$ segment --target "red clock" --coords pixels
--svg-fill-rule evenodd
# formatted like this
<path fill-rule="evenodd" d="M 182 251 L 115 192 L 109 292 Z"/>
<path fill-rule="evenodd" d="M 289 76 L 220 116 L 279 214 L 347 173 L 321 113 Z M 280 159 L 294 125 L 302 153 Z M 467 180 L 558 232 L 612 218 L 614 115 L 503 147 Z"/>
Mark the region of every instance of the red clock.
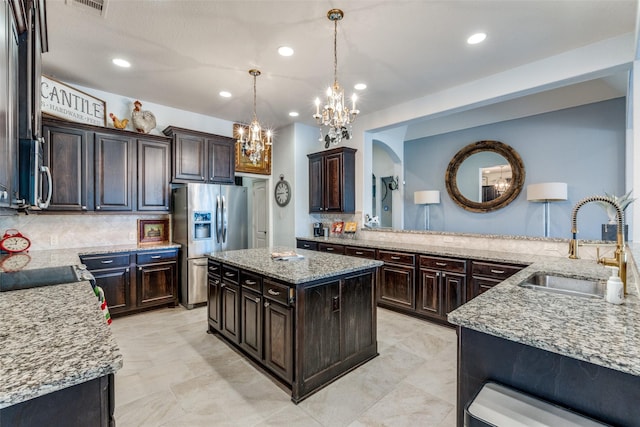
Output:
<path fill-rule="evenodd" d="M 26 237 L 21 234 L 18 230 L 14 229 L 8 229 L 0 241 L 0 249 L 7 252 L 12 253 L 23 252 L 28 250 L 31 244 L 30 240 Z"/>

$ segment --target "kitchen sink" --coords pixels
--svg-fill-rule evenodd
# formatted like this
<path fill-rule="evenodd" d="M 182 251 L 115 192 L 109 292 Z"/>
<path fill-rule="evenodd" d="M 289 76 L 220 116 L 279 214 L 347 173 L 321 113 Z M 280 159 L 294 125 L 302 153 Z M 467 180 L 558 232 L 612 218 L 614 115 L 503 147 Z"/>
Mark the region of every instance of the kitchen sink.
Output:
<path fill-rule="evenodd" d="M 598 280 L 579 279 L 575 278 L 545 273 L 537 273 L 519 285 L 519 286 L 538 291 L 590 298 L 603 298 L 605 293 L 606 281 Z"/>

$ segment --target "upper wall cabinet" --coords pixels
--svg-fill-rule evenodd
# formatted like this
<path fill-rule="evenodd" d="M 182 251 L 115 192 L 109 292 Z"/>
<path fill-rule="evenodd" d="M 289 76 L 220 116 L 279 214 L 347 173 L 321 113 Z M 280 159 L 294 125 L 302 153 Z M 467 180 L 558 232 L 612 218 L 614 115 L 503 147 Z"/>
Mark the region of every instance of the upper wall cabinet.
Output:
<path fill-rule="evenodd" d="M 177 183 L 199 182 L 204 183 L 234 183 L 235 175 L 235 140 L 231 138 L 169 126 L 162 133 L 173 138 L 173 155 L 172 182 Z"/>
<path fill-rule="evenodd" d="M 169 210 L 170 189 L 169 185 L 170 143 L 167 138 L 85 125 L 50 119 L 46 119 L 43 124 L 43 133 L 45 140 L 45 163 L 50 166 L 52 181 L 52 196 L 49 210 L 80 211 L 144 211 L 165 212 Z"/>
<path fill-rule="evenodd" d="M 309 213 L 355 213 L 355 149 L 344 147 L 334 149 L 308 155 L 309 161 Z"/>

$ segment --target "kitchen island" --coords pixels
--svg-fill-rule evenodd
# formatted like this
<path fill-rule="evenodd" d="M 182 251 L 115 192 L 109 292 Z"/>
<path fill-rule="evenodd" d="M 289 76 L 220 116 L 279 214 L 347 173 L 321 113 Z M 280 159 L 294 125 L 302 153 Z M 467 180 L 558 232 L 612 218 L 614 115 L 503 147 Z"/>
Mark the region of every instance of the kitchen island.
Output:
<path fill-rule="evenodd" d="M 618 426 L 639 426 L 640 408 L 637 404 L 640 399 L 640 304 L 636 279 L 638 270 L 630 266 L 628 276 L 628 294 L 623 305 L 608 304 L 603 298 L 585 298 L 529 289 L 518 285 L 539 272 L 565 276 L 606 280 L 608 271 L 593 261 L 556 258 L 534 263 L 488 291 L 470 301 L 449 314 L 448 320 L 458 326 L 458 380 L 457 425 L 462 427 L 464 423 L 464 410 L 485 382 L 493 381 L 572 410 L 603 422 Z"/>
<path fill-rule="evenodd" d="M 209 329 L 252 358 L 256 364 L 291 390 L 292 400 L 297 403 L 336 379 L 377 356 L 375 292 L 376 270 L 383 262 L 303 250 L 297 250 L 298 257 L 287 260 L 273 260 L 271 254 L 294 251 L 289 248 L 261 248 L 213 253 L 209 256 L 208 297 L 208 319 Z"/>

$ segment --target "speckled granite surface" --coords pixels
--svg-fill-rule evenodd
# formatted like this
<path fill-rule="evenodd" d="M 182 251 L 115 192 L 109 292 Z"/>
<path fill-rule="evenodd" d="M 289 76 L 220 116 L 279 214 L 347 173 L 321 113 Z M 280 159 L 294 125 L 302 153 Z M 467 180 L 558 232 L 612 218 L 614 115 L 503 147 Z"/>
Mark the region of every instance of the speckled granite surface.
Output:
<path fill-rule="evenodd" d="M 448 319 L 451 323 L 478 331 L 631 374 L 640 376 L 640 300 L 638 290 L 639 278 L 635 260 L 640 259 L 640 245 L 629 244 L 628 257 L 628 294 L 623 305 L 608 304 L 602 299 L 589 299 L 537 291 L 517 286 L 538 272 L 554 273 L 570 277 L 606 280 L 610 271 L 592 260 L 560 258 L 541 255 L 412 244 L 405 244 L 400 241 L 390 242 L 328 238 L 327 242 L 354 246 L 406 251 L 424 254 L 523 264 L 528 266 L 492 289 L 475 298 L 449 314 Z M 325 242 L 324 238 L 303 238 L 310 241 Z"/>
<path fill-rule="evenodd" d="M 44 268 L 68 265 L 75 265 L 80 264 L 79 255 L 105 254 L 123 252 L 138 252 L 178 248 L 182 246 L 178 244 L 170 243 L 168 244 L 151 245 L 139 246 L 134 244 L 128 245 L 103 246 L 63 249 L 30 251 L 25 253 L 10 255 L 4 254 L 0 255 L 0 272 L 9 270 L 3 268 L 5 260 L 10 259 L 8 266 L 12 265 L 11 261 L 15 260 L 18 262 L 17 258 L 27 256 L 24 260 L 26 263 L 22 269 L 26 270 Z"/>
<path fill-rule="evenodd" d="M 122 368 L 122 356 L 100 309 L 97 299 L 88 281 L 0 293 L 0 401 L 0 408 L 8 406 L 112 373 Z"/>
<path fill-rule="evenodd" d="M 384 262 L 359 258 L 284 247 L 262 248 L 210 253 L 209 258 L 293 284 L 304 283 L 353 272 L 361 271 L 383 265 Z M 305 257 L 302 259 L 285 261 L 271 260 L 271 252 L 295 251 Z"/>

